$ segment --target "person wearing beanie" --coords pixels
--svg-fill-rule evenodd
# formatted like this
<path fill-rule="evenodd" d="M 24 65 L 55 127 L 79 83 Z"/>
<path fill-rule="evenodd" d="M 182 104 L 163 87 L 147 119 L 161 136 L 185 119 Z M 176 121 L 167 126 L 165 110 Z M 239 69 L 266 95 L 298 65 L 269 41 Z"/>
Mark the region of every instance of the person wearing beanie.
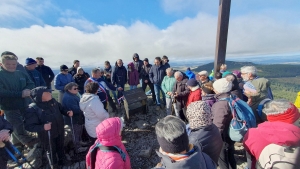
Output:
<path fill-rule="evenodd" d="M 203 84 L 201 88 L 202 89 L 201 98 L 202 96 L 202 101 L 205 101 L 211 108 L 212 106 L 216 101 L 215 96 L 215 95 L 213 87 L 213 83 L 212 82 L 208 82 L 208 83 Z"/>
<path fill-rule="evenodd" d="M 191 103 L 187 108 L 187 118 L 189 122 L 189 142 L 199 147 L 202 147 L 202 151 L 211 157 L 211 158 L 216 164 L 218 163 L 218 159 L 222 148 L 222 139 L 217 127 L 213 122 L 213 116 L 211 112 L 211 107 L 204 101 L 198 101 Z"/>
<path fill-rule="evenodd" d="M 48 89 L 51 89 L 52 87 L 52 85 L 51 84 L 55 76 L 51 68 L 45 65 L 44 64 L 44 59 L 41 57 L 37 57 L 36 59 L 37 65 L 36 70 L 39 71 L 43 78 L 45 82 Z"/>
<path fill-rule="evenodd" d="M 55 89 L 59 91 L 58 98 L 57 102 L 62 103 L 62 99 L 65 92 L 65 90 L 64 89 L 67 84 L 71 82 L 74 82 L 73 76 L 69 73 L 68 72 L 68 67 L 65 65 L 61 65 L 60 68 L 60 73 L 55 76 L 54 81 L 54 85 Z"/>
<path fill-rule="evenodd" d="M 194 73 L 191 71 L 190 67 L 188 67 L 185 73 L 186 75 L 186 77 L 187 75 L 189 79 L 195 79 L 196 78 Z"/>
<path fill-rule="evenodd" d="M 262 154 L 265 147 L 271 144 L 288 147 L 300 147 L 300 132 L 299 123 L 300 117 L 299 110 L 290 102 L 286 100 L 282 99 L 274 100 L 269 102 L 264 105 L 263 112 L 267 117 L 267 121 L 259 124 L 257 128 L 253 128 L 249 129 L 247 133 L 245 134 L 243 142 L 246 152 L 251 155 L 252 164 L 252 168 L 255 168 L 255 166 L 261 155 L 262 156 L 268 156 L 271 154 Z M 298 154 L 298 164 L 295 164 L 295 166 L 299 166 L 300 161 L 300 157 Z"/>
<path fill-rule="evenodd" d="M 70 73 L 72 76 L 73 77 L 77 72 L 78 67 L 80 67 L 80 61 L 79 60 L 75 60 L 74 59 L 73 64 L 71 68 L 68 73 Z"/>
<path fill-rule="evenodd" d="M 198 82 L 200 87 L 205 83 L 209 82 L 208 72 L 206 70 L 202 70 L 204 71 L 200 71 L 197 75 L 196 78 Z"/>
<path fill-rule="evenodd" d="M 159 168 L 182 169 L 189 169 L 204 168 L 215 169 L 216 165 L 209 156 L 201 151 L 201 147 L 194 146 L 194 145 L 189 143 L 186 127 L 185 123 L 179 118 L 174 116 L 169 115 L 162 119 L 156 124 L 155 129 L 156 134 L 157 138 L 160 148 L 156 152 L 162 161 L 154 168 Z"/>
<path fill-rule="evenodd" d="M 200 87 L 199 86 L 197 81 L 195 80 L 197 79 L 191 79 L 187 81 L 187 85 L 190 91 L 190 93 L 189 93 L 186 105 L 187 106 L 191 103 L 197 101 L 202 100 L 201 93 L 202 92 Z"/>
<path fill-rule="evenodd" d="M 236 169 L 237 168 L 236 161 L 234 155 L 235 150 L 234 149 L 234 144 L 235 142 L 230 139 L 228 132 L 231 120 L 232 120 L 232 115 L 231 110 L 226 100 L 221 100 L 219 99 L 229 98 L 230 96 L 230 92 L 232 88 L 232 82 L 234 79 L 233 75 L 229 75 L 224 78 L 217 80 L 213 83 L 214 92 L 217 94 L 215 96 L 216 100 L 211 109 L 213 116 L 213 123 L 217 126 L 222 137 L 223 142 L 223 146 L 220 154 L 218 162 L 219 166 L 223 169 L 228 168 Z"/>
<path fill-rule="evenodd" d="M 152 96 L 153 103 L 152 104 L 152 105 L 156 104 L 156 98 L 155 94 L 154 87 L 153 83 L 150 81 L 149 74 L 151 67 L 152 69 L 152 64 L 149 64 L 149 62 L 148 58 L 146 58 L 143 60 L 144 66 L 143 64 L 142 69 L 140 75 L 140 76 L 142 79 L 142 88 L 145 92 L 147 86 L 149 86 Z"/>
<path fill-rule="evenodd" d="M 37 64 L 37 63 L 34 59 L 30 58 L 27 58 L 25 62 L 25 69 L 27 72 L 32 81 L 35 83 L 35 87 L 44 86 L 46 86 L 46 84 L 40 72 L 35 69 Z"/>
<path fill-rule="evenodd" d="M 75 82 L 78 86 L 78 90 L 80 95 L 81 95 L 85 92 L 84 89 L 84 85 L 86 81 L 90 76 L 87 72 L 84 71 L 82 67 L 78 67 L 77 69 L 77 73 L 73 76 Z"/>

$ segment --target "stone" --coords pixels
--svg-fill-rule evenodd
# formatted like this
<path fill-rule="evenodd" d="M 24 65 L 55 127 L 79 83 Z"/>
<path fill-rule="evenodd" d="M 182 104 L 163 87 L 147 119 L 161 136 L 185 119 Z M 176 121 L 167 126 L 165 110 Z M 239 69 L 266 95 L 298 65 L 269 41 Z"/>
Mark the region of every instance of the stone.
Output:
<path fill-rule="evenodd" d="M 149 158 L 151 155 L 152 148 L 150 147 L 146 148 L 148 149 L 142 150 L 140 151 L 139 156 L 147 158 Z"/>

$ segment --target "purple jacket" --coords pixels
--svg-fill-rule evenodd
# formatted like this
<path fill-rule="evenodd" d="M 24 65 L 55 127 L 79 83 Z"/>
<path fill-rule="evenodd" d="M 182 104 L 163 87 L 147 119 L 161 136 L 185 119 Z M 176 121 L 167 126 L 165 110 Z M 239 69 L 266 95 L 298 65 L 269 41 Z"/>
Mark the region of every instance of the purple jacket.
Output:
<path fill-rule="evenodd" d="M 205 101 L 211 108 L 212 106 L 216 101 L 215 96 L 214 98 L 215 94 L 207 94 L 206 96 L 202 96 L 202 101 Z"/>
<path fill-rule="evenodd" d="M 139 74 L 137 70 L 135 68 L 133 63 L 131 62 L 127 65 L 130 66 L 131 66 L 131 71 L 128 70 L 128 84 L 132 86 L 135 85 L 133 86 L 137 86 L 139 83 Z"/>

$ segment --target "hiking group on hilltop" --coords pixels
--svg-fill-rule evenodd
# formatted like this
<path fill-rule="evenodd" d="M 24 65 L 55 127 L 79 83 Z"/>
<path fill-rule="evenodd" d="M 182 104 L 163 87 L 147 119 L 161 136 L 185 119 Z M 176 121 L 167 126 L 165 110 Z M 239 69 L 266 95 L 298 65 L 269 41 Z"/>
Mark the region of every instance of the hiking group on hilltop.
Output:
<path fill-rule="evenodd" d="M 14 53 L 6 51 L 1 54 L 0 85 L 0 107 L 3 114 L 0 118 L 0 168 L 7 168 L 7 162 L 18 161 L 17 165 L 21 165 L 14 155 L 17 150 L 28 153 L 24 161 L 29 163 L 33 168 L 39 168 L 47 162 L 51 168 L 59 168 L 72 164 L 65 154 L 65 126 L 71 129 L 74 152 L 86 155 L 86 167 L 93 169 L 131 169 L 131 164 L 130 157 L 122 141 L 121 134 L 125 123 L 121 117 L 110 117 L 108 110 L 109 105 L 113 112 L 117 112 L 125 89 L 125 85 L 129 85 L 130 90 L 136 89 L 139 85 L 145 91 L 148 85 L 152 96 L 150 106 L 156 106 L 156 110 L 166 111 L 166 116 L 155 124 L 155 131 L 159 148 L 156 152 L 160 160 L 156 166 L 147 166 L 158 169 L 162 168 L 177 169 L 214 169 L 218 166 L 222 169 L 237 169 L 237 164 L 234 154 L 234 142 L 241 142 L 245 148 L 245 154 L 247 158 L 247 168 L 251 169 L 274 168 L 294 169 L 300 166 L 300 135 L 299 120 L 300 116 L 298 108 L 287 100 L 273 98 L 269 79 L 257 76 L 257 69 L 253 66 L 243 66 L 240 70 L 228 71 L 226 65 L 222 64 L 219 72 L 213 72 L 210 76 L 206 70 L 194 74 L 189 67 L 186 72 L 176 71 L 171 67 L 167 56 L 155 58 L 152 65 L 148 59 L 141 60 L 137 52 L 133 56 L 133 61 L 125 66 L 122 59 L 118 59 L 112 67 L 109 61 L 104 61 L 104 68 L 96 67 L 89 73 L 84 71 L 79 60 L 74 60 L 72 68 L 62 64 L 59 73 L 55 76 L 50 67 L 46 66 L 42 57 L 33 58 L 27 58 L 24 66 L 18 63 L 18 58 Z M 51 85 L 54 80 L 54 87 L 58 92 L 58 100 L 53 99 Z M 43 161 L 43 155 L 47 156 L 48 161 Z"/>

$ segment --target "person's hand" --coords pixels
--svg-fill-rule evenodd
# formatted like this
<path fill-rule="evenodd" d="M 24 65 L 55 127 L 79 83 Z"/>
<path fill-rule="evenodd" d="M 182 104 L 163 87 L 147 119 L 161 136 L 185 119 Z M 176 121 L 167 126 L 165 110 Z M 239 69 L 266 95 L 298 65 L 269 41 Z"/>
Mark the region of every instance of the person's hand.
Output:
<path fill-rule="evenodd" d="M 10 135 L 9 130 L 4 129 L 0 131 L 0 141 L 9 141 L 10 139 Z"/>
<path fill-rule="evenodd" d="M 73 115 L 73 111 L 68 111 L 67 113 L 71 118 Z"/>
<path fill-rule="evenodd" d="M 143 82 L 148 83 L 148 80 L 146 80 Z"/>
<path fill-rule="evenodd" d="M 178 95 L 178 93 L 176 91 L 174 94 L 174 97 L 177 97 Z"/>
<path fill-rule="evenodd" d="M 46 131 L 51 130 L 51 124 L 53 123 L 50 122 L 45 124 L 44 123 L 44 128 Z"/>
<path fill-rule="evenodd" d="M 22 98 L 29 97 L 30 95 L 30 89 L 24 89 L 22 92 Z"/>
<path fill-rule="evenodd" d="M 167 92 L 167 95 L 171 96 L 172 94 L 172 92 Z"/>
<path fill-rule="evenodd" d="M 118 91 L 122 91 L 124 89 L 122 87 L 118 87 L 117 89 Z"/>

